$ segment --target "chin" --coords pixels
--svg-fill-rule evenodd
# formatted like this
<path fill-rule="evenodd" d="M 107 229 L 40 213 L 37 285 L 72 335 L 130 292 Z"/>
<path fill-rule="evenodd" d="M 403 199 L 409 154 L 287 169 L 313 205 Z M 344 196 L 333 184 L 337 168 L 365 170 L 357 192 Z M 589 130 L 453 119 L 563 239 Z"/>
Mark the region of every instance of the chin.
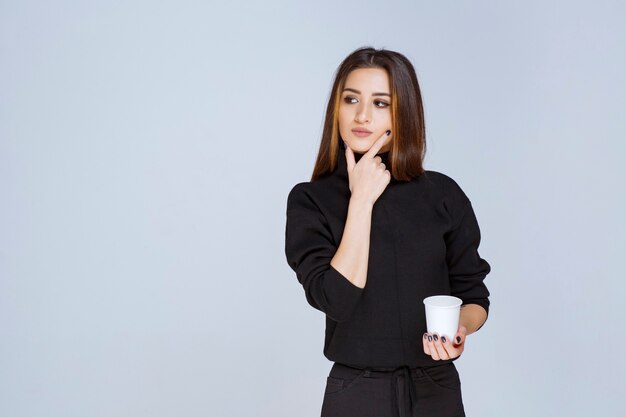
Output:
<path fill-rule="evenodd" d="M 361 138 L 358 138 L 351 140 L 348 144 L 351 148 L 353 151 L 357 151 L 363 153 L 367 152 L 373 145 L 375 141 L 368 139 Z"/>
<path fill-rule="evenodd" d="M 369 147 L 355 146 L 353 146 L 349 145 L 353 152 L 360 153 L 366 153 L 369 149 Z"/>

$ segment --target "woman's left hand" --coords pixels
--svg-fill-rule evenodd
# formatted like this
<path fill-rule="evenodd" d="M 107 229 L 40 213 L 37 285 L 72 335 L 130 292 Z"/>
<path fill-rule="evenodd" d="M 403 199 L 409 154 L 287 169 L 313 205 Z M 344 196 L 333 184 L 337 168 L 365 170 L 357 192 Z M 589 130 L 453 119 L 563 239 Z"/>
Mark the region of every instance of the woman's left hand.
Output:
<path fill-rule="evenodd" d="M 424 353 L 431 356 L 435 360 L 442 360 L 453 359 L 461 355 L 464 349 L 467 332 L 466 326 L 460 325 L 453 341 L 448 340 L 445 336 L 440 338 L 437 334 L 425 333 L 422 340 L 423 340 Z"/>

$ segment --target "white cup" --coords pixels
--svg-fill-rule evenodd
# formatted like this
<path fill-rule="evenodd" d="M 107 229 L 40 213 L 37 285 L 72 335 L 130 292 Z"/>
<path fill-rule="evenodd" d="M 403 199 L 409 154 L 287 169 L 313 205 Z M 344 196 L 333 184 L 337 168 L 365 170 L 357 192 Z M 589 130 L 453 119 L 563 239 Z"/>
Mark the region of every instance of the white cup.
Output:
<path fill-rule="evenodd" d="M 460 313 L 460 307 L 462 303 L 461 299 L 457 297 L 445 295 L 437 295 L 425 298 L 423 301 L 425 305 L 426 314 L 427 330 L 430 333 L 437 333 L 440 337 L 445 335 L 448 340 L 452 341 L 456 334 L 458 329 Z"/>

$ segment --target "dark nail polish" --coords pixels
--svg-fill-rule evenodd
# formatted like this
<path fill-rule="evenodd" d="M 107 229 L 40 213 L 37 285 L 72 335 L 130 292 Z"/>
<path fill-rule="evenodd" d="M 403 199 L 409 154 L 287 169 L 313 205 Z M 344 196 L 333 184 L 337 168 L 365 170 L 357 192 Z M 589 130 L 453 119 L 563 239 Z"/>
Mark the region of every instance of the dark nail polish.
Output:
<path fill-rule="evenodd" d="M 392 131 L 388 130 L 386 132 L 387 136 L 389 136 L 391 132 Z"/>
<path fill-rule="evenodd" d="M 438 339 L 438 337 L 439 336 L 435 335 L 433 336 L 435 341 L 439 340 Z"/>
<path fill-rule="evenodd" d="M 446 341 L 446 340 L 445 336 L 442 336 L 441 339 L 444 344 Z"/>
<path fill-rule="evenodd" d="M 428 335 L 428 333 L 424 333 L 423 338 L 426 339 L 427 339 Z"/>
<path fill-rule="evenodd" d="M 457 343 L 460 343 L 461 341 L 461 339 L 458 335 L 456 338 Z"/>
<path fill-rule="evenodd" d="M 432 336 L 429 335 L 428 338 L 429 342 L 433 341 L 432 340 Z"/>

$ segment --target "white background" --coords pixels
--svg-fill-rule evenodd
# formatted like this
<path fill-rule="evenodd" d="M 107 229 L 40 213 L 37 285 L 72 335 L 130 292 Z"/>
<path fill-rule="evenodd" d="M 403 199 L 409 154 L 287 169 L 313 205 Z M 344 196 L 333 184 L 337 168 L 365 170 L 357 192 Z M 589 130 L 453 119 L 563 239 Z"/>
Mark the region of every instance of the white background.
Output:
<path fill-rule="evenodd" d="M 471 198 L 482 232 L 481 254 L 493 267 L 485 282 L 491 292 L 490 318 L 483 328 L 468 338 L 464 355 L 455 362 L 461 376 L 467 416 L 556 416 L 625 415 L 622 388 L 625 384 L 624 335 L 626 172 L 626 5 L 619 1 L 285 2 L 267 0 L 262 2 L 116 1 L 2 1 L 0 10 L 0 415 L 8 417 L 97 416 L 318 416 L 330 363 L 323 355 L 324 315 L 311 307 L 284 256 L 285 199 L 293 184 L 310 179 L 334 71 L 345 56 L 360 46 L 384 47 L 405 54 L 416 67 L 425 105 L 428 151 L 425 166 L 453 177 Z"/>

